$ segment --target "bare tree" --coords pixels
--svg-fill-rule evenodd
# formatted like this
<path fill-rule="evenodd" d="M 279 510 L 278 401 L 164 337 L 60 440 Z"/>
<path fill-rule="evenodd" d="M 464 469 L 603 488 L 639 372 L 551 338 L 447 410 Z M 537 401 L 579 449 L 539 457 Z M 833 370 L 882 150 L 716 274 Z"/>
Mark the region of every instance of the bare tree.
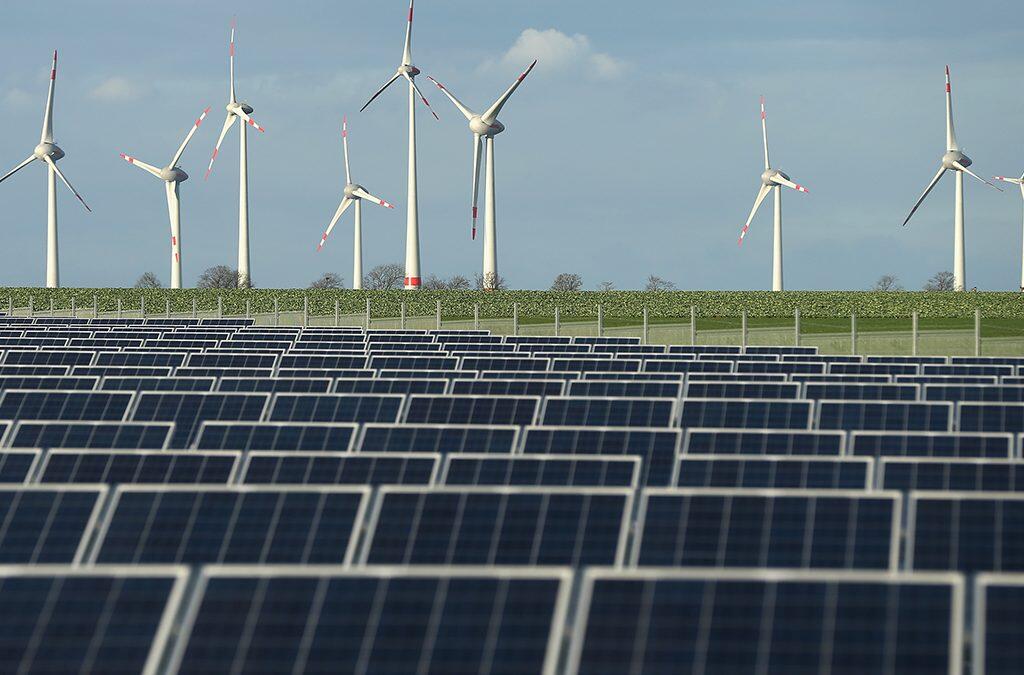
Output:
<path fill-rule="evenodd" d="M 486 280 L 482 273 L 477 273 L 474 278 L 474 285 L 477 290 L 482 290 L 503 291 L 509 289 L 505 279 L 496 273 L 488 273 Z"/>
<path fill-rule="evenodd" d="M 210 267 L 201 274 L 197 283 L 197 287 L 203 289 L 225 289 L 238 288 L 238 283 L 239 279 L 237 270 L 225 265 Z"/>
<path fill-rule="evenodd" d="M 339 289 L 344 288 L 344 281 L 341 276 L 333 272 L 327 272 L 310 284 L 309 289 Z"/>
<path fill-rule="evenodd" d="M 943 291 L 950 291 L 954 290 L 954 275 L 948 271 L 942 271 L 937 273 L 927 281 L 924 287 L 924 291 L 932 291 L 936 292 Z"/>
<path fill-rule="evenodd" d="M 876 282 L 872 290 L 878 292 L 902 291 L 905 289 L 898 283 L 898 278 L 894 275 L 886 274 L 879 278 Z"/>
<path fill-rule="evenodd" d="M 429 275 L 422 283 L 422 289 L 434 291 L 439 290 L 446 290 L 447 286 L 447 281 L 435 275 Z"/>
<path fill-rule="evenodd" d="M 676 285 L 672 282 L 664 279 L 656 275 L 650 275 L 646 282 L 644 291 L 673 291 L 677 289 Z"/>
<path fill-rule="evenodd" d="M 597 285 L 597 290 L 601 292 L 607 292 L 615 290 L 614 283 L 609 281 L 604 281 Z"/>
<path fill-rule="evenodd" d="M 163 288 L 163 284 L 155 274 L 151 272 L 146 272 L 140 276 L 133 286 L 136 289 L 156 289 Z"/>
<path fill-rule="evenodd" d="M 363 285 L 367 290 L 398 290 L 402 288 L 405 279 L 403 266 L 396 263 L 380 264 L 371 270 L 364 276 Z"/>
<path fill-rule="evenodd" d="M 560 273 L 555 278 L 550 288 L 551 291 L 560 292 L 569 292 L 580 291 L 583 287 L 583 281 L 581 275 L 574 273 Z"/>

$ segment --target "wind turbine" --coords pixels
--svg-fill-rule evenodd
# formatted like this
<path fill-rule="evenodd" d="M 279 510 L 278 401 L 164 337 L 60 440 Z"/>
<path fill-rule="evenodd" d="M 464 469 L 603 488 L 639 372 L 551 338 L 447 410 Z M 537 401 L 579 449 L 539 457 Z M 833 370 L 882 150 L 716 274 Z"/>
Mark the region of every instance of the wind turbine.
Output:
<path fill-rule="evenodd" d="M 1024 199 L 1024 174 L 1019 178 L 1011 178 L 1000 176 L 995 177 L 995 179 L 1001 181 L 1017 185 L 1020 189 L 1022 197 Z M 1021 291 L 1024 291 L 1024 257 L 1022 257 L 1022 262 Z"/>
<path fill-rule="evenodd" d="M 349 163 L 347 118 L 344 117 L 342 130 L 346 183 L 344 190 L 344 197 L 322 238 L 317 250 L 322 250 L 329 236 L 337 223 L 348 207 L 354 203 L 355 208 L 353 279 L 353 290 L 362 290 L 362 240 L 361 231 L 362 221 L 361 204 L 364 199 L 388 208 L 395 208 L 392 204 L 370 194 L 360 185 L 352 182 Z"/>
<path fill-rule="evenodd" d="M 234 71 L 235 45 L 234 37 L 237 23 L 232 19 L 229 52 L 229 64 L 230 80 L 229 101 L 226 106 L 227 116 L 210 161 L 204 180 L 209 177 L 223 141 L 234 122 L 239 121 L 240 140 L 239 209 L 238 232 L 238 274 L 240 287 L 251 287 L 249 243 L 248 192 L 247 163 L 247 124 L 262 133 L 266 130 L 250 116 L 254 109 L 246 102 L 239 102 L 236 97 Z"/>
<path fill-rule="evenodd" d="M 784 291 L 783 272 L 781 188 L 786 187 L 804 193 L 808 192 L 807 188 L 791 181 L 789 176 L 777 169 L 772 168 L 769 160 L 768 141 L 766 119 L 765 98 L 761 96 L 761 118 L 764 153 L 764 163 L 765 169 L 761 176 L 762 185 L 755 200 L 754 205 L 741 232 L 738 243 L 741 247 L 753 219 L 762 203 L 770 192 L 774 192 L 774 232 L 773 255 L 773 291 Z"/>
<path fill-rule="evenodd" d="M 475 113 L 458 100 L 446 87 L 432 77 L 427 76 L 451 101 L 468 120 L 470 130 L 473 135 L 472 225 L 472 239 L 476 238 L 481 144 L 486 141 L 485 225 L 484 238 L 483 281 L 485 290 L 493 290 L 498 279 L 497 268 L 494 137 L 504 131 L 505 127 L 497 118 L 503 106 L 536 65 L 536 59 L 497 100 L 482 114 Z"/>
<path fill-rule="evenodd" d="M 937 173 L 922 194 L 903 223 L 905 227 L 925 199 L 947 171 L 954 171 L 956 175 L 955 192 L 954 233 L 954 291 L 963 291 L 966 287 L 965 259 L 964 202 L 963 186 L 965 173 L 994 188 L 1001 191 L 999 188 L 971 171 L 972 160 L 961 151 L 956 138 L 953 119 L 950 72 L 946 65 L 946 151 L 941 160 L 941 164 Z"/>
<path fill-rule="evenodd" d="M 56 176 L 60 179 L 84 206 L 87 211 L 91 210 L 80 195 L 57 166 L 56 162 L 65 157 L 65 152 L 54 143 L 52 119 L 57 60 L 57 51 L 54 50 L 48 93 L 40 142 L 34 149 L 31 155 L 0 179 L 1 183 L 24 167 L 37 160 L 46 164 L 48 177 L 47 186 L 47 246 L 46 285 L 50 288 L 59 287 L 59 269 L 56 201 Z"/>
<path fill-rule="evenodd" d="M 416 146 L 415 99 L 417 95 L 430 110 L 435 119 L 439 119 L 415 83 L 415 77 L 422 72 L 412 64 L 411 45 L 414 0 L 410 0 L 406 37 L 402 61 L 394 76 L 379 89 L 359 111 L 363 111 L 392 84 L 400 78 L 406 79 L 408 84 L 409 134 L 408 165 L 407 222 L 405 269 L 404 287 L 407 291 L 421 288 L 421 280 L 419 245 Z"/>
<path fill-rule="evenodd" d="M 192 138 L 211 109 L 207 107 L 197 119 L 167 166 L 160 168 L 147 164 L 131 156 L 121 153 L 121 157 L 129 163 L 147 172 L 165 182 L 165 187 L 171 231 L 171 289 L 181 289 L 181 249 L 179 184 L 188 179 L 188 174 L 176 165 Z"/>

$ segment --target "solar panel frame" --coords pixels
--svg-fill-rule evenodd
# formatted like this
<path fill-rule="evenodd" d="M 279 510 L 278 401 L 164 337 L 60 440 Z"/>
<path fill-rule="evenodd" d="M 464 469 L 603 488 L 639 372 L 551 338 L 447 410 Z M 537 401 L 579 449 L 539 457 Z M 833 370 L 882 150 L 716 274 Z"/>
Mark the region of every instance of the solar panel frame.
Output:
<path fill-rule="evenodd" d="M 222 447 L 218 448 L 204 447 L 204 435 L 209 435 L 206 430 L 225 428 L 225 433 L 229 433 L 231 428 L 246 427 L 250 428 L 250 446 L 253 433 L 260 429 L 283 429 L 289 427 L 293 427 L 297 429 L 349 430 L 350 434 L 346 446 L 339 448 L 325 448 L 321 450 L 310 448 L 299 448 L 290 452 L 308 452 L 319 451 L 352 452 L 360 432 L 360 425 L 353 423 L 339 422 L 335 423 L 315 422 L 302 422 L 240 421 L 224 421 L 210 420 L 201 423 L 194 442 L 195 449 L 207 451 L 216 449 L 253 451 L 264 450 L 260 448 L 232 448 Z M 279 443 L 279 437 L 274 437 L 275 444 Z"/>
<path fill-rule="evenodd" d="M 789 399 L 794 400 L 802 398 L 801 393 L 802 386 L 798 383 L 780 382 L 758 382 L 741 380 L 725 382 L 707 380 L 699 381 L 693 381 L 687 380 L 682 398 L 713 399 L 717 398 L 756 399 Z"/>
<path fill-rule="evenodd" d="M 976 432 L 981 431 L 1018 433 L 1024 432 L 1024 403 L 1006 402 L 995 403 L 991 402 L 967 402 L 956 403 L 955 420 L 956 429 L 961 432 L 966 431 Z M 1000 429 L 992 430 L 974 427 L 987 427 L 988 423 L 983 418 L 985 409 L 998 409 L 1002 411 L 1003 424 Z M 1006 429 L 1006 413 L 1011 411 L 1018 411 L 1021 423 L 1014 428 Z M 969 424 L 969 428 L 964 428 L 964 411 L 978 411 L 976 419 Z M 976 414 L 968 414 L 968 420 Z"/>
<path fill-rule="evenodd" d="M 972 659 L 972 673 L 995 675 L 1015 672 L 1020 659 L 1019 650 L 1020 640 L 1019 629 L 1007 637 L 1006 641 L 1019 645 L 1015 652 L 1002 655 L 998 664 L 987 663 L 989 618 L 988 613 L 988 592 L 994 589 L 998 595 L 1006 595 L 1006 587 L 1024 587 L 1024 574 L 1014 573 L 982 572 L 976 575 L 974 579 L 972 637 L 971 645 Z M 1015 627 L 1019 625 L 1005 619 L 1008 617 L 996 615 L 994 622 L 999 629 L 1009 626 Z M 1000 586 L 1004 591 L 999 593 Z M 1006 599 L 1012 601 L 1012 597 Z"/>
<path fill-rule="evenodd" d="M 812 402 L 803 400 L 777 399 L 709 399 L 683 398 L 679 407 L 679 423 L 683 429 L 689 428 L 686 424 L 686 409 L 688 405 L 718 403 L 725 407 L 736 407 L 742 404 L 766 407 L 770 411 L 772 404 L 776 406 L 788 406 L 794 409 L 803 404 L 807 406 L 807 419 L 806 426 L 766 427 L 733 427 L 743 429 L 768 428 L 794 430 L 813 430 L 814 415 L 816 407 Z M 703 428 L 722 428 L 721 426 L 708 424 L 703 418 L 705 413 L 701 412 L 701 423 L 689 426 Z M 801 415 L 790 413 L 785 416 L 792 419 L 791 424 L 796 424 Z M 728 413 L 718 417 L 729 417 Z"/>
<path fill-rule="evenodd" d="M 37 471 L 34 483 L 41 485 L 80 484 L 99 484 L 114 485 L 118 484 L 189 485 L 231 485 L 237 481 L 243 453 L 235 451 L 207 451 L 199 452 L 191 450 L 89 450 L 60 448 L 48 450 Z M 60 457 L 76 457 L 96 460 L 105 457 L 108 463 L 107 472 L 112 470 L 117 457 L 136 457 L 144 462 L 147 457 L 172 459 L 167 469 L 171 471 L 175 470 L 173 459 L 231 459 L 232 465 L 224 482 L 200 481 L 168 481 L 139 480 L 127 481 L 99 480 L 78 480 L 76 474 L 56 480 L 47 480 L 47 473 L 51 468 L 54 459 Z M 136 470 L 144 470 L 141 463 Z"/>
<path fill-rule="evenodd" d="M 77 565 L 81 564 L 88 553 L 91 541 L 91 536 L 103 514 L 105 506 L 109 498 L 109 486 L 97 484 L 64 485 L 57 487 L 50 485 L 26 484 L 13 484 L 0 487 L 0 492 L 32 492 L 53 493 L 60 495 L 71 493 L 90 493 L 96 495 L 89 514 L 78 537 L 78 543 L 70 560 L 62 561 L 68 564 Z M 14 516 L 6 513 L 3 534 L 5 539 Z M 59 527 L 66 532 L 69 528 L 69 523 L 63 519 Z M 33 566 L 41 564 L 34 560 L 22 562 L 23 566 Z M 40 537 L 48 536 L 49 529 L 39 532 Z M 41 542 L 37 541 L 35 545 L 38 554 Z M 4 564 L 18 564 L 7 560 Z M 51 516 L 57 516 L 53 511 L 51 506 Z"/>
<path fill-rule="evenodd" d="M 489 486 L 547 487 L 551 486 L 566 487 L 625 487 L 635 490 L 639 487 L 639 480 L 641 468 L 641 457 L 634 455 L 623 455 L 611 456 L 607 455 L 563 454 L 517 454 L 473 453 L 453 454 L 442 457 L 442 468 L 435 485 L 455 486 L 474 486 L 478 487 Z M 568 483 L 528 483 L 510 482 L 501 482 L 480 482 L 466 483 L 450 482 L 451 478 L 452 465 L 465 462 L 508 462 L 507 471 L 513 471 L 515 463 L 537 462 L 541 463 L 576 462 L 582 463 L 593 462 L 609 464 L 631 465 L 632 480 L 626 485 L 611 485 L 604 483 L 597 484 L 572 482 Z"/>
<path fill-rule="evenodd" d="M 927 457 L 915 458 L 883 457 L 876 461 L 876 482 L 879 489 L 899 490 L 904 492 L 917 491 L 926 491 L 934 488 L 916 485 L 906 488 L 896 486 L 884 488 L 888 469 L 897 465 L 931 466 L 944 467 L 948 469 L 954 469 L 958 467 L 975 467 L 977 471 L 981 471 L 985 467 L 1005 467 L 1009 469 L 1020 470 L 1019 488 L 1009 489 L 1002 487 L 995 489 L 983 487 L 978 487 L 976 491 L 981 492 L 1009 492 L 1024 491 L 1024 463 L 1014 459 L 968 458 L 947 458 Z M 970 491 L 958 480 L 956 486 L 946 486 L 934 489 L 944 491 L 961 492 Z M 976 474 L 975 479 L 983 479 L 984 476 Z M 952 477 L 947 474 L 945 477 L 947 481 Z M 1016 483 L 1017 476 L 1013 476 Z"/>
<path fill-rule="evenodd" d="M 834 456 L 839 457 L 848 456 L 847 447 L 847 433 L 837 430 L 822 430 L 750 429 L 699 427 L 692 427 L 683 430 L 683 439 L 679 454 L 680 458 L 689 455 L 708 455 L 718 457 L 724 457 L 740 455 L 771 457 L 776 456 L 802 456 L 825 457 Z M 717 453 L 691 452 L 690 448 L 692 437 L 700 434 L 709 435 L 714 438 L 721 434 L 728 434 L 743 437 L 760 437 L 766 440 L 773 436 L 781 437 L 786 436 L 804 436 L 820 440 L 830 438 L 837 443 L 837 453 L 822 454 L 804 453 L 800 452 L 782 455 L 763 453 L 750 453 L 746 452 L 732 453 Z"/>
<path fill-rule="evenodd" d="M 911 458 L 935 456 L 937 455 L 894 455 L 862 454 L 857 452 L 858 439 L 871 437 L 886 438 L 901 438 L 906 439 L 905 445 L 915 438 L 926 439 L 949 440 L 956 441 L 958 444 L 966 438 L 977 438 L 994 441 L 1003 440 L 1007 447 L 1007 454 L 991 457 L 992 458 L 1012 458 L 1016 456 L 1016 444 L 1012 435 L 1008 433 L 979 432 L 951 434 L 944 432 L 915 431 L 911 432 L 855 430 L 850 432 L 847 453 L 852 456 L 897 457 Z M 962 459 L 976 456 L 974 455 L 958 455 L 948 457 L 952 459 Z M 938 455 L 942 457 L 947 457 L 946 455 Z"/>
<path fill-rule="evenodd" d="M 31 484 L 39 468 L 42 451 L 37 449 L 5 449 L 0 454 L 0 484 L 18 485 L 23 484 Z M 27 466 L 7 466 L 11 460 L 23 463 L 28 460 Z M 0 426 L 0 447 L 2 447 L 4 428 Z"/>
<path fill-rule="evenodd" d="M 436 484 L 442 461 L 442 455 L 437 453 L 337 452 L 274 451 L 251 451 L 245 453 L 245 457 L 238 474 L 238 484 L 261 486 L 288 485 L 366 485 L 372 487 L 383 484 L 390 484 L 432 486 Z M 341 482 L 336 473 L 334 481 L 305 480 L 301 482 L 277 481 L 270 482 L 251 480 L 250 474 L 253 468 L 254 460 L 268 459 L 279 458 L 285 461 L 292 460 L 304 460 L 308 463 L 307 472 L 315 470 L 315 462 L 327 462 L 334 460 L 354 461 L 371 460 L 375 463 L 383 460 L 411 463 L 430 462 L 432 466 L 428 479 L 424 482 L 412 480 L 373 480 L 372 477 L 356 482 Z M 339 464 L 337 471 L 344 471 L 344 466 Z M 377 467 L 374 463 L 372 471 Z"/>
<path fill-rule="evenodd" d="M 900 401 L 849 401 L 822 399 L 817 402 L 814 423 L 814 429 L 839 429 L 849 431 L 938 431 L 952 432 L 955 418 L 953 404 L 948 402 Z M 936 429 L 931 421 L 932 414 L 928 412 L 927 428 L 911 428 L 907 425 L 900 429 L 892 429 L 885 427 L 866 427 L 862 423 L 855 427 L 837 426 L 822 427 L 822 420 L 827 410 L 833 407 L 851 408 L 858 405 L 863 406 L 864 412 L 861 419 L 866 419 L 871 408 L 881 407 L 888 410 L 895 410 L 902 407 L 907 410 L 918 409 L 933 411 L 937 411 L 944 407 L 947 411 L 945 429 Z"/>

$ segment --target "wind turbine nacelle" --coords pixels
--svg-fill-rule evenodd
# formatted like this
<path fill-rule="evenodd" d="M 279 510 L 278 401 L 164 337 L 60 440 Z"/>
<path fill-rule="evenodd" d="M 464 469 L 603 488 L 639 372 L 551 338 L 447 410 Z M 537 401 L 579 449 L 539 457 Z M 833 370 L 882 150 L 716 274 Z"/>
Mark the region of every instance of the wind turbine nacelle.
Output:
<path fill-rule="evenodd" d="M 470 122 L 469 126 L 472 132 L 481 136 L 490 137 L 496 136 L 504 131 L 505 127 L 500 121 L 496 120 L 489 125 L 483 121 L 481 117 L 476 116 Z"/>
<path fill-rule="evenodd" d="M 40 160 L 48 156 L 51 160 L 55 161 L 59 160 L 65 156 L 65 152 L 53 143 L 47 142 L 43 142 L 36 146 L 33 152 L 34 156 Z"/>
<path fill-rule="evenodd" d="M 178 167 L 171 167 L 161 169 L 160 176 L 164 181 L 178 183 L 187 181 L 189 177 L 187 173 Z"/>
<path fill-rule="evenodd" d="M 246 102 L 238 102 L 238 106 L 246 115 L 251 115 L 254 111 L 253 107 Z"/>
<path fill-rule="evenodd" d="M 767 169 L 762 174 L 761 178 L 764 185 L 773 187 L 779 185 L 772 180 L 777 176 L 790 181 L 790 177 L 782 172 L 775 169 Z"/>
<path fill-rule="evenodd" d="M 359 199 L 359 197 L 354 193 L 358 190 L 363 189 L 361 185 L 351 183 L 346 185 L 344 189 L 344 193 L 345 197 L 352 199 Z"/>
<path fill-rule="evenodd" d="M 958 163 L 966 168 L 972 165 L 973 161 L 960 151 L 958 150 L 947 152 L 942 159 L 942 165 L 947 169 L 956 170 L 953 164 Z"/>
<path fill-rule="evenodd" d="M 415 77 L 421 73 L 420 69 L 410 64 L 406 64 L 398 67 L 398 73 L 408 75 L 411 77 Z"/>

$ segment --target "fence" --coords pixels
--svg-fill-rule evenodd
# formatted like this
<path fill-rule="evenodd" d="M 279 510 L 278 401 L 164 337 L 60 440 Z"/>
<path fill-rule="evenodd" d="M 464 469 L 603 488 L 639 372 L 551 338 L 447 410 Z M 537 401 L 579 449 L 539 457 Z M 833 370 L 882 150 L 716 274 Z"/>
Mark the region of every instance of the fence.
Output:
<path fill-rule="evenodd" d="M 1024 356 L 1024 320 L 983 317 L 978 309 L 973 319 L 921 319 L 916 312 L 904 319 L 860 317 L 853 313 L 847 318 L 812 318 L 802 316 L 799 308 L 789 317 L 748 319 L 746 311 L 738 318 L 699 317 L 698 307 L 691 307 L 688 316 L 650 318 L 645 307 L 641 316 L 606 320 L 602 305 L 595 306 L 593 319 L 564 320 L 557 306 L 551 316 L 520 316 L 520 305 L 514 304 L 510 318 L 481 318 L 479 305 L 474 306 L 473 316 L 449 316 L 439 300 L 432 315 L 408 315 L 406 303 L 401 303 L 398 315 L 382 315 L 368 299 L 363 313 L 342 313 L 336 300 L 333 314 L 311 314 L 308 298 L 303 301 L 303 310 L 280 311 L 276 299 L 272 312 L 253 313 L 247 300 L 244 314 L 225 314 L 222 297 L 214 309 L 199 309 L 193 299 L 191 311 L 172 311 L 169 299 L 161 307 L 146 303 L 143 295 L 134 306 L 126 306 L 120 298 L 114 311 L 100 311 L 96 295 L 90 306 L 80 306 L 72 297 L 68 307 L 35 307 L 30 298 L 28 307 L 17 307 L 8 299 L 6 313 L 13 316 L 103 318 L 221 318 L 230 316 L 252 318 L 258 326 L 355 326 L 372 329 L 486 329 L 497 335 L 550 336 L 636 336 L 645 344 L 740 345 L 746 346 L 771 345 L 815 346 L 824 354 Z"/>

